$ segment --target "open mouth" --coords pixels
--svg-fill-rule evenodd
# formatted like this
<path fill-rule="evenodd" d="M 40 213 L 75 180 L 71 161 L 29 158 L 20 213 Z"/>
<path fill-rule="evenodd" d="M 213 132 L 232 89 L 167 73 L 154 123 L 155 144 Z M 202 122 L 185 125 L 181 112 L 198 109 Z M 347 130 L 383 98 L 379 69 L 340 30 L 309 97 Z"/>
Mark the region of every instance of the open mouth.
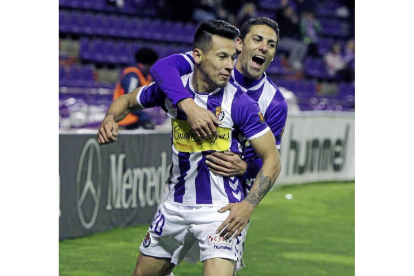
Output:
<path fill-rule="evenodd" d="M 260 67 L 264 64 L 265 60 L 265 57 L 264 57 L 260 55 L 256 55 L 252 57 L 252 61 L 258 65 Z"/>

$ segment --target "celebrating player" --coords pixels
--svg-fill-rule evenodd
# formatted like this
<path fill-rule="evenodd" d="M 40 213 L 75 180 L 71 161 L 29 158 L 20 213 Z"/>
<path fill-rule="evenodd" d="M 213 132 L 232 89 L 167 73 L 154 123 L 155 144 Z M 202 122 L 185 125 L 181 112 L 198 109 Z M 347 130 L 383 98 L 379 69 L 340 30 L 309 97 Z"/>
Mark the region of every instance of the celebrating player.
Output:
<path fill-rule="evenodd" d="M 261 17 L 252 19 L 244 23 L 240 30 L 240 35 L 237 41 L 237 49 L 240 53 L 237 59 L 230 81 L 234 85 L 239 86 L 250 97 L 258 103 L 265 120 L 273 132 L 278 149 L 280 149 L 281 140 L 287 116 L 287 104 L 281 92 L 265 73 L 266 70 L 274 58 L 279 38 L 279 31 L 277 23 L 269 18 Z M 190 52 L 183 54 L 177 54 L 163 59 L 154 64 L 150 71 L 154 79 L 172 102 L 177 105 L 186 113 L 188 121 L 192 127 L 193 131 L 198 134 L 200 138 L 210 138 L 217 135 L 215 125 L 221 123 L 211 113 L 195 104 L 190 93 L 182 86 L 180 75 L 191 73 L 195 64 L 192 56 Z M 262 162 L 252 148 L 248 146 L 242 160 L 238 155 L 232 152 L 216 152 L 208 156 L 206 163 L 214 173 L 224 176 L 230 176 L 239 175 L 243 177 L 246 193 L 250 188 L 254 178 L 262 166 Z"/>
<path fill-rule="evenodd" d="M 240 246 L 244 241 L 243 229 L 247 224 L 254 209 L 272 187 L 280 172 L 280 159 L 275 144 L 275 140 L 261 113 L 259 106 L 240 89 L 229 82 L 234 66 L 234 60 L 236 53 L 235 40 L 239 33 L 235 27 L 223 21 L 209 20 L 201 24 L 194 37 L 194 72 L 181 77 L 182 83 L 197 105 L 211 112 L 221 120 L 222 124 L 217 129 L 217 137 L 203 141 L 197 137 L 186 120 L 186 114 L 168 100 L 157 84 L 152 84 L 136 90 L 119 98 L 111 105 L 98 133 L 98 141 L 102 144 L 117 141 L 118 127 L 116 123 L 132 110 L 157 106 L 161 106 L 172 119 L 173 163 L 169 180 L 169 192 L 166 202 L 161 204 L 150 228 L 141 245 L 134 275 L 167 275 L 185 257 L 192 246 L 197 243 L 200 250 L 200 258 L 204 266 L 203 275 L 233 275 L 240 251 Z M 215 151 L 230 151 L 240 155 L 247 140 L 264 163 L 248 194 L 244 196 L 240 177 L 227 177 L 210 172 L 206 164 L 206 157 Z"/>

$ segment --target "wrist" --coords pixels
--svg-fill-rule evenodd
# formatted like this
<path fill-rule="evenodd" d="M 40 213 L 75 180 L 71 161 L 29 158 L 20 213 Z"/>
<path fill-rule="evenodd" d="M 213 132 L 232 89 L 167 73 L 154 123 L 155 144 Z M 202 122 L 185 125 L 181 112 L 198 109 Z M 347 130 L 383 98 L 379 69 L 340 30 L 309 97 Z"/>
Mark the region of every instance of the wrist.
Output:
<path fill-rule="evenodd" d="M 111 119 L 115 121 L 116 121 L 116 117 L 115 113 L 107 113 L 105 116 L 105 121 L 107 119 Z"/>
<path fill-rule="evenodd" d="M 247 162 L 246 162 L 242 160 L 241 161 L 241 169 L 242 169 L 238 175 L 239 175 L 243 176 L 247 171 L 248 166 Z"/>
<path fill-rule="evenodd" d="M 193 107 L 194 107 L 195 103 L 192 98 L 186 98 L 182 100 L 180 100 L 177 104 L 178 108 L 183 110 L 185 113 Z"/>
<path fill-rule="evenodd" d="M 255 205 L 247 199 L 247 197 L 241 202 L 245 203 L 246 207 L 247 205 L 248 207 L 249 208 L 252 213 L 257 205 Z"/>

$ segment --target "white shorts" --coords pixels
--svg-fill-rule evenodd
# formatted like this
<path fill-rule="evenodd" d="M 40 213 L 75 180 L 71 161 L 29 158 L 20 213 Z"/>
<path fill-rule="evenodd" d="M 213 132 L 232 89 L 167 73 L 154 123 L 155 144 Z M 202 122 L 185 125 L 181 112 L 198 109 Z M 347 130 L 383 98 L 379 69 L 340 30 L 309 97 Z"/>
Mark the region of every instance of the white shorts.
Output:
<path fill-rule="evenodd" d="M 184 206 L 167 202 L 163 202 L 159 207 L 152 224 L 149 229 L 140 247 L 140 251 L 145 255 L 162 258 L 171 258 L 171 263 L 178 265 L 184 258 L 188 261 L 194 264 L 198 261 L 203 261 L 213 258 L 225 258 L 237 262 L 238 269 L 242 268 L 242 255 L 244 242 L 247 232 L 247 226 L 237 238 L 233 238 L 226 241 L 217 234 L 215 234 L 217 229 L 228 216 L 230 212 L 218 213 L 217 211 L 221 207 L 213 206 Z"/>

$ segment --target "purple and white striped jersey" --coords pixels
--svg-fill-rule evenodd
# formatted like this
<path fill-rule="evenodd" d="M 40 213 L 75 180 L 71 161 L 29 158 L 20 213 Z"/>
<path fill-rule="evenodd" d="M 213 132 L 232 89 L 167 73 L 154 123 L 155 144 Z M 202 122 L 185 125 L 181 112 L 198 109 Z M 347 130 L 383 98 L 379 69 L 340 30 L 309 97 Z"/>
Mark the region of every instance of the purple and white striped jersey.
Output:
<path fill-rule="evenodd" d="M 275 137 L 277 147 L 280 151 L 281 140 L 287 117 L 287 103 L 281 92 L 265 73 L 260 80 L 252 80 L 242 75 L 235 67 L 232 73 L 230 83 L 239 87 L 251 98 L 258 104 L 266 122 Z M 194 67 L 194 62 L 191 51 L 186 53 L 172 55 L 161 60 L 154 64 L 150 71 L 154 80 L 160 83 L 160 87 L 171 100 L 175 104 L 179 101 L 189 96 L 188 91 L 183 91 L 178 84 L 180 76 L 192 72 Z M 253 149 L 248 144 L 242 159 L 248 163 L 248 170 L 243 177 L 246 181 L 246 185 L 250 186 L 252 182 L 252 178 L 255 178 L 262 165 L 261 161 Z M 247 187 L 246 192 L 251 187 Z"/>
<path fill-rule="evenodd" d="M 189 206 L 200 205 L 210 205 L 223 206 L 228 204 L 242 201 L 244 197 L 240 177 L 225 177 L 214 175 L 210 171 L 205 163 L 207 155 L 216 150 L 222 151 L 229 150 L 238 154 L 243 153 L 246 142 L 262 136 L 270 130 L 263 119 L 258 105 L 239 88 L 230 83 L 224 88 L 218 88 L 210 93 L 199 93 L 194 90 L 191 83 L 192 73 L 181 76 L 182 83 L 197 105 L 213 112 L 223 123 L 220 128 L 218 141 L 198 141 L 188 124 L 185 113 L 175 107 L 155 83 L 143 87 L 138 93 L 137 100 L 139 105 L 146 108 L 160 106 L 165 110 L 172 121 L 172 165 L 170 173 L 168 201 Z"/>

